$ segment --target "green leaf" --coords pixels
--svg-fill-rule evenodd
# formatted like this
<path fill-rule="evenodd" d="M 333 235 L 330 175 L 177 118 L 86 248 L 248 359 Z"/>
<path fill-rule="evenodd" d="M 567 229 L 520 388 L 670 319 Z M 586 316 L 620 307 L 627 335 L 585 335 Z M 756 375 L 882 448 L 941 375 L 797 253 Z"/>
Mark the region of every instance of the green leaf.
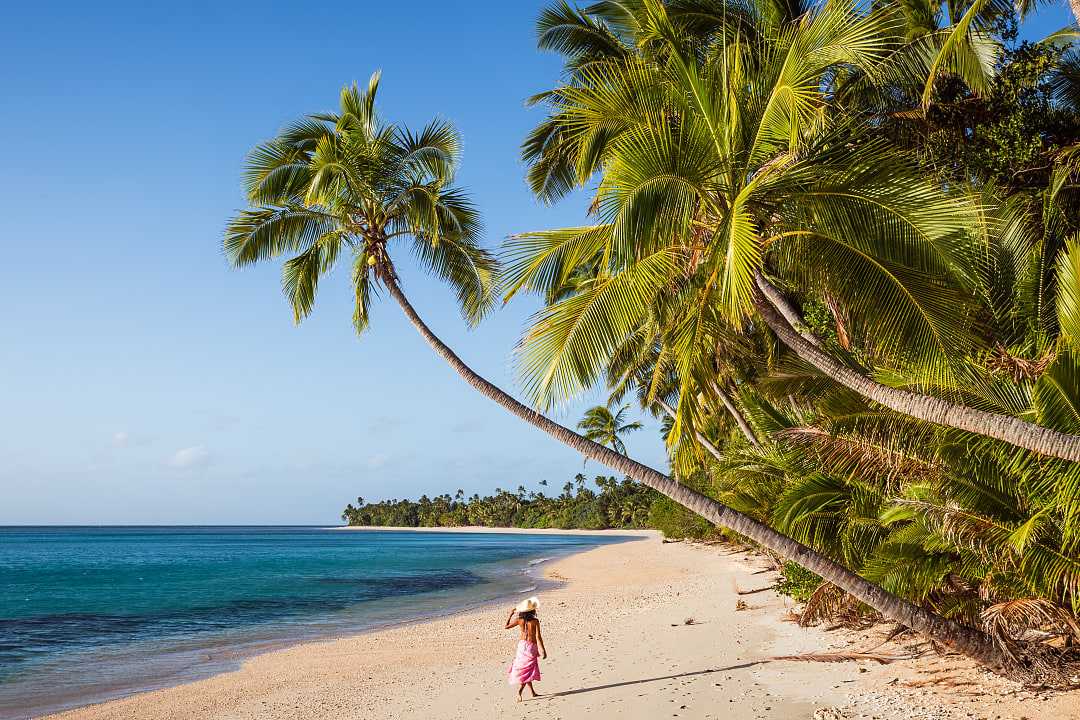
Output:
<path fill-rule="evenodd" d="M 1068 241 L 1064 250 L 1058 257 L 1056 270 L 1057 284 L 1057 317 L 1061 332 L 1066 341 L 1070 343 L 1074 349 L 1080 350 L 1080 236 L 1074 236 Z"/>

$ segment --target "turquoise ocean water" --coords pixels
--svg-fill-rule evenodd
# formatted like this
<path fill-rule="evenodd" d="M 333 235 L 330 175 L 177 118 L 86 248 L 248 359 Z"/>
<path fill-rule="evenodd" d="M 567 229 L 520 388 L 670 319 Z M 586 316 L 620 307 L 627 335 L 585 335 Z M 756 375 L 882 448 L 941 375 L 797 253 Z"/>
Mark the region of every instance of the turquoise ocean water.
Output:
<path fill-rule="evenodd" d="M 349 532 L 316 528 L 251 527 L 43 528 L 0 528 L 0 720 L 23 718 L 198 678 L 234 667 L 247 655 L 298 641 L 329 637 L 448 612 L 535 590 L 540 582 L 530 570 L 541 561 L 629 537 L 396 532 Z"/>

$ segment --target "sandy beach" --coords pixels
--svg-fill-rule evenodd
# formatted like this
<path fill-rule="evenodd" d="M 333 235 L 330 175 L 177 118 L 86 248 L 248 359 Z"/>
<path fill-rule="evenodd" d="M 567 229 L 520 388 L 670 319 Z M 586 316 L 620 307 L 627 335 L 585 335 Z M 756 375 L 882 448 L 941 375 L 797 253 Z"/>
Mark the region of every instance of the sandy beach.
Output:
<path fill-rule="evenodd" d="M 487 718 L 542 718 L 546 720 L 611 717 L 629 720 L 664 718 L 786 719 L 821 718 L 1056 720 L 1080 719 L 1080 694 L 1037 694 L 981 672 L 961 658 L 930 655 L 883 664 L 868 661 L 831 663 L 779 660 L 775 657 L 809 652 L 869 650 L 879 645 L 886 628 L 862 632 L 800 628 L 788 619 L 791 602 L 768 589 L 739 596 L 738 592 L 768 588 L 776 578 L 766 560 L 724 546 L 665 543 L 653 532 L 646 539 L 596 548 L 543 566 L 544 574 L 562 584 L 542 596 L 541 618 L 550 656 L 542 665 L 541 697 L 518 704 L 505 678 L 516 637 L 502 627 L 514 597 L 499 605 L 431 621 L 270 652 L 247 660 L 239 670 L 193 683 L 53 715 L 66 720 L 212 719 L 217 720 Z M 873 651 L 886 656 L 911 656 L 908 644 L 885 644 Z"/>

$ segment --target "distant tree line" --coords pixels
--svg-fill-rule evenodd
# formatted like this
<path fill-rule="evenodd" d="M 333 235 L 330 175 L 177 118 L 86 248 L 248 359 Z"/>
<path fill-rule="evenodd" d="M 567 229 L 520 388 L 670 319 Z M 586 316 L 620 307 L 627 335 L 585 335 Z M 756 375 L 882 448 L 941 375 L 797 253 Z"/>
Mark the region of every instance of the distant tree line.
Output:
<path fill-rule="evenodd" d="M 497 487 L 493 495 L 467 497 L 460 488 L 454 495 L 444 494 L 431 498 L 424 494 L 417 500 L 393 499 L 370 503 L 358 496 L 356 504 L 348 503 L 341 518 L 351 526 L 447 527 L 469 526 L 580 529 L 639 528 L 655 527 L 657 523 L 672 526 L 672 504 L 654 490 L 628 480 L 602 476 L 594 477 L 595 490 L 590 488 L 584 475 L 579 473 L 573 481 L 565 483 L 560 495 L 549 495 L 520 486 L 514 492 Z M 676 527 L 669 527 L 669 534 L 684 536 Z M 685 520 L 682 514 L 675 513 L 680 521 Z M 540 485 L 546 487 L 548 481 L 541 481 Z"/>

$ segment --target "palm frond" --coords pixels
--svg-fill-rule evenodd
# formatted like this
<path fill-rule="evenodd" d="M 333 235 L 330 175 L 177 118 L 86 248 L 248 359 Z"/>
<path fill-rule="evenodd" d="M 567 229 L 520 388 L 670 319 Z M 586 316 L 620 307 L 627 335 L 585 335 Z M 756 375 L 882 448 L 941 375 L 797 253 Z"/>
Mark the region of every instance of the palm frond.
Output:
<path fill-rule="evenodd" d="M 669 279 L 674 265 L 671 251 L 663 250 L 641 260 L 632 267 L 616 275 L 598 278 L 576 295 L 540 310 L 530 321 L 530 328 L 522 338 L 516 351 L 516 361 L 523 388 L 529 398 L 545 407 L 567 400 L 589 387 L 604 373 L 611 351 L 647 316 L 650 304 Z"/>

